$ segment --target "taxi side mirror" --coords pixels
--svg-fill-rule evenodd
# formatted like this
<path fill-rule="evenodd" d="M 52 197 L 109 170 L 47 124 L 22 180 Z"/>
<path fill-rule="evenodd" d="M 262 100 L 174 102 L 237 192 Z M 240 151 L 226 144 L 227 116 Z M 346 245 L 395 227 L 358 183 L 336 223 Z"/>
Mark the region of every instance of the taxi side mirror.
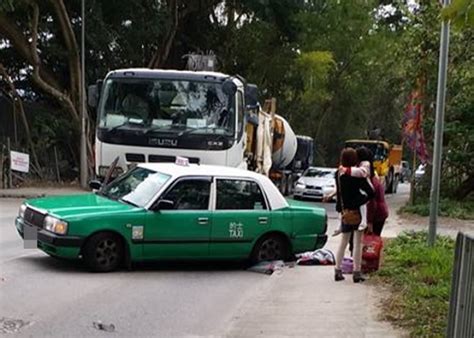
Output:
<path fill-rule="evenodd" d="M 152 209 L 157 210 L 170 210 L 174 209 L 174 202 L 170 200 L 168 200 L 162 199 L 164 200 L 159 200 L 155 207 Z"/>
<path fill-rule="evenodd" d="M 93 190 L 100 190 L 102 187 L 102 183 L 98 180 L 93 180 L 89 181 L 89 187 Z"/>

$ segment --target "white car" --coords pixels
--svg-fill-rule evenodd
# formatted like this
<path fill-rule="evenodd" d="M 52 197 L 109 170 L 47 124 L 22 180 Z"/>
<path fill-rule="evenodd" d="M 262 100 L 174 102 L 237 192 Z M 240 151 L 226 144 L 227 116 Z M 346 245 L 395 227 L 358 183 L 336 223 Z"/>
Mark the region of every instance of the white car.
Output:
<path fill-rule="evenodd" d="M 313 167 L 309 167 L 298 180 L 295 185 L 294 192 L 294 198 L 297 199 L 309 198 L 314 199 L 322 199 L 334 193 L 336 189 L 335 175 L 337 168 Z"/>

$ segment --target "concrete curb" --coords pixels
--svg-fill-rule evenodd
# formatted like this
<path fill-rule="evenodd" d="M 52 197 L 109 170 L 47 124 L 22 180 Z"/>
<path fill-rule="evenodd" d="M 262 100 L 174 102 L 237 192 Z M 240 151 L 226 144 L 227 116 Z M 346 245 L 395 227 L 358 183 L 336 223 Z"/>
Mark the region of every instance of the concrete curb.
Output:
<path fill-rule="evenodd" d="M 51 193 L 50 195 L 46 194 L 16 194 L 0 193 L 0 199 L 13 198 L 19 198 L 24 199 L 37 198 L 49 196 L 51 196 Z"/>
<path fill-rule="evenodd" d="M 0 199 L 12 198 L 23 199 L 38 198 L 52 196 L 57 196 L 75 194 L 82 194 L 90 192 L 79 189 L 59 189 L 37 188 L 25 188 L 23 189 L 4 189 L 0 190 Z"/>

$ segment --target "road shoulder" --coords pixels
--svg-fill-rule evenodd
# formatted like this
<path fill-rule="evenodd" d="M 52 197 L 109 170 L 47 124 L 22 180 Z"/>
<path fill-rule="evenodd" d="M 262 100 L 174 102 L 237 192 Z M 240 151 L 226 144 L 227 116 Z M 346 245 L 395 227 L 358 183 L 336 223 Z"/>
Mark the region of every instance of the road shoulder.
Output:
<path fill-rule="evenodd" d="M 345 281 L 336 283 L 333 279 L 333 266 L 297 266 L 293 268 L 285 268 L 281 273 L 271 276 L 271 283 L 267 289 L 263 290 L 251 301 L 242 306 L 233 318 L 226 335 L 228 337 L 253 337 L 298 336 L 315 337 L 319 336 L 332 337 L 399 337 L 404 335 L 396 330 L 387 322 L 382 322 L 377 319 L 379 311 L 378 307 L 381 297 L 381 289 L 369 284 L 354 284 L 348 275 Z"/>

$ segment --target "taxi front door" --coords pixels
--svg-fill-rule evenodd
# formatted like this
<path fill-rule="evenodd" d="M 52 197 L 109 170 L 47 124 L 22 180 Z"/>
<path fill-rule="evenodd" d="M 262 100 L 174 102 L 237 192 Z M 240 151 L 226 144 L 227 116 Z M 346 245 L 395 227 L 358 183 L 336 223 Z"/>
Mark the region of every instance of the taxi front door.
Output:
<path fill-rule="evenodd" d="M 209 208 L 211 178 L 185 178 L 177 181 L 160 197 L 152 211 L 148 211 L 143 237 L 143 253 L 145 259 L 153 259 L 194 258 L 205 257 L 209 255 L 209 242 L 212 217 Z"/>

